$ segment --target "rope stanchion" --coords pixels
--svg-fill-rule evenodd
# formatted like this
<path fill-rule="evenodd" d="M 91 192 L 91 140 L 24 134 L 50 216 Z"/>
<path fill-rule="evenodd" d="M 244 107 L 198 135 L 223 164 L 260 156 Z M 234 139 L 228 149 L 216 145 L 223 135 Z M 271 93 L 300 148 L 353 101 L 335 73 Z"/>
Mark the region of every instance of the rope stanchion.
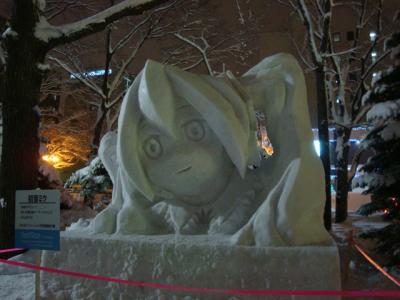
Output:
<path fill-rule="evenodd" d="M 128 280 L 121 279 L 75 272 L 52 268 L 37 266 L 38 265 L 0 259 L 0 263 L 42 271 L 60 275 L 69 276 L 86 279 L 107 282 L 129 285 L 130 286 L 145 287 L 157 289 L 170 290 L 181 292 L 206 293 L 240 295 L 261 296 L 305 296 L 309 297 L 316 296 L 335 297 L 339 296 L 346 297 L 375 297 L 400 298 L 400 291 L 348 291 L 326 290 L 260 290 L 238 289 L 227 289 L 213 288 L 191 287 L 167 284 Z"/>

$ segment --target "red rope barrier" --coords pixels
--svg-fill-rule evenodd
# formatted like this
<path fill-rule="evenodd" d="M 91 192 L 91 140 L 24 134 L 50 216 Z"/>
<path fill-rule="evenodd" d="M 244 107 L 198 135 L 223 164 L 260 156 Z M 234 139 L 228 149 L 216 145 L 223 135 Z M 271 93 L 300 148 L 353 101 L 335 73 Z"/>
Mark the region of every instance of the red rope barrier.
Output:
<path fill-rule="evenodd" d="M 396 278 L 388 272 L 374 260 L 370 257 L 362 247 L 353 239 L 350 240 L 350 241 L 358 252 L 372 265 L 385 276 L 394 283 L 398 286 L 400 287 L 400 280 Z"/>
<path fill-rule="evenodd" d="M 0 250 L 0 254 L 5 253 L 10 253 L 25 250 L 22 248 L 9 248 L 11 249 L 6 249 Z"/>
<path fill-rule="evenodd" d="M 133 286 L 154 288 L 157 289 L 171 290 L 198 293 L 212 293 L 225 294 L 242 295 L 265 296 L 323 296 L 330 297 L 334 296 L 353 297 L 377 297 L 400 298 L 400 291 L 347 291 L 325 290 L 257 290 L 235 289 L 204 288 L 180 286 L 176 285 L 156 283 L 119 279 L 96 275 L 87 274 L 40 266 L 19 262 L 0 259 L 0 263 L 42 271 L 60 275 L 69 276 L 93 280 L 123 284 Z"/>

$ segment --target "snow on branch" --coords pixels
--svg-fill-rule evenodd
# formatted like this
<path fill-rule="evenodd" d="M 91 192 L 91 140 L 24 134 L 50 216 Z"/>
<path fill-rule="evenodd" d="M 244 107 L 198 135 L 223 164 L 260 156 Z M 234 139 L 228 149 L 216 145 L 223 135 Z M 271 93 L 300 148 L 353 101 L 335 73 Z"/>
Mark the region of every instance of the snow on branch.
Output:
<path fill-rule="evenodd" d="M 44 17 L 41 17 L 35 29 L 35 36 L 53 48 L 59 45 L 75 41 L 79 39 L 102 30 L 109 24 L 125 16 L 132 15 L 138 15 L 149 9 L 167 1 L 168 0 L 126 0 L 122 2 L 102 11 L 102 12 L 79 21 L 60 26 L 54 26 L 48 23 Z"/>
<path fill-rule="evenodd" d="M 94 92 L 104 98 L 105 96 L 102 90 L 97 86 L 93 84 L 84 77 L 86 76 L 76 74 L 75 73 L 68 65 L 57 58 L 55 57 L 49 56 L 48 58 L 53 61 L 55 62 L 67 72 L 71 75 L 75 74 L 75 77 L 77 79 L 83 84 L 93 91 Z"/>
<path fill-rule="evenodd" d="M 185 37 L 178 33 L 174 34 L 175 37 L 184 42 L 188 44 L 194 48 L 199 51 L 207 68 L 209 75 L 213 75 L 213 71 L 209 62 L 209 60 L 207 56 L 207 52 L 209 48 L 209 44 L 208 43 L 204 37 L 204 31 L 201 37 L 201 39 L 204 44 L 204 46 L 203 48 L 197 44 L 192 40 L 186 37 Z"/>
<path fill-rule="evenodd" d="M 298 7 L 298 11 L 301 15 L 301 17 L 306 27 L 308 34 L 309 45 L 311 49 L 312 56 L 315 63 L 316 64 L 321 64 L 323 60 L 318 49 L 316 45 L 315 36 L 315 32 L 311 17 L 307 6 L 304 1 L 305 0 L 297 0 Z"/>
<path fill-rule="evenodd" d="M 143 20 L 136 25 L 132 30 L 111 49 L 111 53 L 113 53 L 117 51 L 123 47 L 128 43 L 132 36 L 133 36 L 145 25 L 149 23 L 156 14 L 166 11 L 177 5 L 182 0 L 176 0 L 171 3 L 167 5 L 154 10 Z"/>

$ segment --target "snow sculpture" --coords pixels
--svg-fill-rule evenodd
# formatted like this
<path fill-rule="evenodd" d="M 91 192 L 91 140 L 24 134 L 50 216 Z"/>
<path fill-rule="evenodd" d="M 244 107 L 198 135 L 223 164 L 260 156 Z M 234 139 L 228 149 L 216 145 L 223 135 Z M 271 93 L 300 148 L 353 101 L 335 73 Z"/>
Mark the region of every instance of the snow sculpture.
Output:
<path fill-rule="evenodd" d="M 92 233 L 141 234 L 163 234 L 168 233 L 197 234 L 230 234 L 232 244 L 264 246 L 274 246 L 320 244 L 330 243 L 330 237 L 323 227 L 322 218 L 324 190 L 322 165 L 314 150 L 306 99 L 306 90 L 302 71 L 296 60 L 286 53 L 266 58 L 240 78 L 236 78 L 229 72 L 220 78 L 194 74 L 149 60 L 125 96 L 119 118 L 118 133 L 109 133 L 103 138 L 100 148 L 100 156 L 114 183 L 112 204 L 94 219 L 84 230 Z M 259 125 L 255 114 L 265 115 L 265 125 L 275 153 L 267 159 L 262 158 L 256 132 Z"/>

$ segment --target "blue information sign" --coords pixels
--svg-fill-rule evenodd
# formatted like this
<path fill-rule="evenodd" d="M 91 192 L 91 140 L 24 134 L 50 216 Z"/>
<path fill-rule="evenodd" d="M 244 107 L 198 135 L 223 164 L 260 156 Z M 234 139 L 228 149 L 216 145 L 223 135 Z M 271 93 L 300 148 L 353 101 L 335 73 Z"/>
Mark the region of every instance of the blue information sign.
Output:
<path fill-rule="evenodd" d="M 16 207 L 15 230 L 15 246 L 20 248 L 48 250 L 60 250 L 60 233 L 59 229 L 60 217 L 60 192 L 57 190 L 22 190 L 16 192 Z"/>

